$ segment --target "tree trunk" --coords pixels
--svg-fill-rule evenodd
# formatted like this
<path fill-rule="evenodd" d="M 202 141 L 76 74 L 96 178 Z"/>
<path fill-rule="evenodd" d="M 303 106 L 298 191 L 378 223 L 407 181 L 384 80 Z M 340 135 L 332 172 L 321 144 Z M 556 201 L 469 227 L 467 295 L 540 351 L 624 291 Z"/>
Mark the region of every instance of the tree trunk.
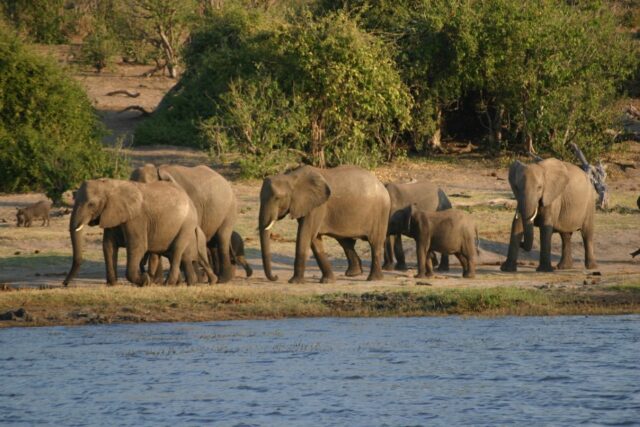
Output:
<path fill-rule="evenodd" d="M 428 148 L 433 151 L 442 151 L 442 144 L 441 137 L 442 131 L 442 112 L 440 108 L 436 106 L 436 129 L 434 133 L 431 137 L 428 142 Z"/>

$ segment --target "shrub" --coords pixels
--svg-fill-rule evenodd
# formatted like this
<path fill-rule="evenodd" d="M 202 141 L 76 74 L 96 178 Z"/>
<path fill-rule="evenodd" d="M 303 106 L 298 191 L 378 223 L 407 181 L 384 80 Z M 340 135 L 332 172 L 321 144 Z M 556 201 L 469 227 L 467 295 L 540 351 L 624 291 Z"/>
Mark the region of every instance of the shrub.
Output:
<path fill-rule="evenodd" d="M 0 27 L 0 191 L 43 191 L 56 202 L 64 191 L 77 185 L 83 180 L 93 177 L 113 175 L 116 167 L 111 155 L 103 150 L 99 140 L 104 132 L 83 89 L 54 64 L 48 60 L 29 53 L 13 35 Z"/>
<path fill-rule="evenodd" d="M 114 56 L 118 50 L 118 45 L 115 39 L 110 33 L 104 23 L 96 22 L 91 30 L 84 39 L 81 52 L 81 58 L 83 62 L 92 67 L 98 72 L 110 65 Z"/>
<path fill-rule="evenodd" d="M 411 100 L 385 45 L 377 38 L 360 30 L 355 22 L 342 13 L 333 14 L 316 20 L 308 12 L 289 16 L 287 21 L 271 18 L 263 12 L 231 8 L 211 15 L 205 26 L 193 35 L 184 53 L 186 71 L 178 87 L 166 97 L 153 118 L 138 128 L 136 134 L 136 143 L 168 143 L 169 128 L 184 131 L 175 142 L 187 145 L 210 146 L 217 155 L 231 149 L 243 155 L 241 162 L 246 174 L 260 177 L 283 163 L 298 160 L 323 166 L 344 163 L 373 165 L 397 155 L 400 150 L 397 144 L 400 134 L 408 125 Z"/>

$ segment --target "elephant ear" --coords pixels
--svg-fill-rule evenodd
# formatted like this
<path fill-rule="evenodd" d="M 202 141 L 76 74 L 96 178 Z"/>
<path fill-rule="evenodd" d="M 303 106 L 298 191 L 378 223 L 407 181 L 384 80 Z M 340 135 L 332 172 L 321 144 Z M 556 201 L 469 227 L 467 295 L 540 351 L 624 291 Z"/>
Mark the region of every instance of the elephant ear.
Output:
<path fill-rule="evenodd" d="M 553 202 L 564 190 L 569 180 L 569 174 L 566 165 L 562 162 L 556 159 L 547 159 L 544 163 L 539 164 L 544 167 L 545 175 L 542 197 L 542 205 L 547 206 Z"/>
<path fill-rule="evenodd" d="M 314 209 L 327 201 L 331 194 L 331 189 L 324 177 L 315 171 L 310 171 L 299 176 L 294 184 L 292 189 L 291 200 L 289 211 L 291 218 L 296 219 L 306 216 Z"/>
<path fill-rule="evenodd" d="M 515 196 L 518 192 L 516 185 L 523 173 L 527 166 L 518 160 L 515 160 L 511 165 L 509 169 L 509 173 L 508 177 L 509 183 Z"/>
<path fill-rule="evenodd" d="M 100 228 L 113 228 L 128 221 L 139 214 L 142 208 L 142 194 L 140 190 L 134 183 L 124 181 L 112 186 L 106 193 L 105 207 L 100 216 Z"/>
<path fill-rule="evenodd" d="M 177 185 L 177 183 L 174 178 L 169 171 L 164 168 L 164 167 L 161 166 L 157 168 L 157 171 L 158 179 L 164 181 L 168 181 L 173 183 Z"/>
<path fill-rule="evenodd" d="M 407 235 L 411 233 L 411 226 L 412 222 L 415 222 L 415 216 L 417 212 L 417 207 L 415 203 L 403 208 L 402 213 L 404 221 L 403 220 L 404 231 Z"/>

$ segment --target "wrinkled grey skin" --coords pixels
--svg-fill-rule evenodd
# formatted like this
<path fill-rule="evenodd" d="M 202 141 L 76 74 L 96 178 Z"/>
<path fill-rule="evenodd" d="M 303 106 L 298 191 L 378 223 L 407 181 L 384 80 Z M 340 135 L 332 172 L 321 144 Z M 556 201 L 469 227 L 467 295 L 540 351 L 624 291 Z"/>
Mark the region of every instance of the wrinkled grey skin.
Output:
<path fill-rule="evenodd" d="M 403 222 L 398 217 L 399 212 L 408 206 L 415 204 L 418 210 L 430 212 L 451 209 L 452 205 L 445 192 L 435 184 L 425 181 L 420 181 L 411 183 L 390 183 L 385 186 L 389 194 L 391 203 L 390 216 L 388 230 L 388 236 L 385 242 L 385 261 L 382 269 L 389 270 L 393 268 L 394 252 L 397 262 L 394 269 L 398 270 L 407 270 L 401 238 Z M 449 262 L 448 255 L 442 254 L 440 263 L 438 267 L 438 271 L 448 271 L 449 267 Z"/>
<path fill-rule="evenodd" d="M 162 165 L 157 167 L 152 164 L 148 164 L 133 171 L 130 180 L 138 182 L 156 182 L 160 180 L 175 182 L 184 189 L 192 200 L 198 213 L 199 224 L 209 242 L 214 235 L 219 235 L 230 240 L 230 235 L 237 216 L 237 202 L 230 184 L 219 174 L 206 166 L 188 167 L 173 165 Z M 118 249 L 125 246 L 123 232 L 117 227 L 113 229 L 105 229 L 103 236 L 103 251 L 105 262 L 107 283 L 114 286 L 117 282 L 117 265 Z M 65 287 L 75 277 L 82 261 L 84 231 L 77 232 L 71 228 L 70 233 L 73 250 L 73 261 L 72 266 L 64 281 Z M 221 257 L 223 266 L 223 274 L 218 279 L 220 283 L 230 280 L 233 276 L 233 271 L 228 253 L 225 257 Z M 154 282 L 160 282 L 163 277 L 161 265 L 158 260 L 151 257 L 151 263 L 150 272 L 153 276 Z"/>
<path fill-rule="evenodd" d="M 246 259 L 245 256 L 244 242 L 242 236 L 234 230 L 231 236 L 231 242 L 230 255 L 232 263 L 241 265 L 244 269 L 247 277 L 251 277 L 253 271 Z M 213 269 L 216 274 L 219 274 L 219 265 L 220 263 L 217 256 L 217 239 L 214 238 L 209 244 L 209 249 L 211 249 L 211 262 Z"/>
<path fill-rule="evenodd" d="M 596 193 L 589 179 L 583 170 L 573 164 L 550 158 L 533 164 L 527 165 L 517 161 L 512 164 L 509 171 L 509 182 L 517 201 L 517 209 L 512 223 L 511 236 L 507 258 L 501 266 L 501 271 L 516 271 L 519 248 L 530 251 L 533 243 L 533 227 L 540 227 L 540 261 L 536 271 L 550 272 L 554 269 L 551 263 L 551 237 L 554 232 L 560 233 L 562 241 L 562 255 L 557 269 L 572 269 L 571 238 L 573 232 L 580 230 L 585 250 L 585 265 L 587 269 L 597 268 L 593 250 L 593 242 Z"/>
<path fill-rule="evenodd" d="M 428 255 L 429 251 L 435 251 L 445 254 L 454 254 L 460 262 L 463 270 L 463 278 L 475 278 L 477 251 L 477 228 L 471 216 L 465 212 L 452 209 L 436 212 L 420 211 L 415 205 L 411 205 L 399 211 L 398 215 L 404 220 L 405 225 L 402 233 L 415 239 L 418 259 L 418 273 L 415 278 L 431 277 L 433 273 L 433 267 L 431 259 Z"/>
<path fill-rule="evenodd" d="M 206 258 L 205 242 L 201 232 L 199 239 L 196 209 L 189 197 L 179 186 L 170 182 L 157 182 L 149 184 L 110 179 L 86 180 L 76 193 L 74 206 L 70 221 L 70 229 L 77 233 L 82 231 L 87 225 L 97 225 L 105 229 L 120 229 L 126 243 L 127 257 L 127 280 L 138 285 L 150 284 L 150 278 L 140 272 L 140 265 L 147 252 L 169 255 L 171 265 L 166 284 L 175 285 L 179 278 L 181 263 L 185 269 L 188 284 L 195 283 L 192 263 L 196 257 L 211 280 L 216 280 Z"/>
<path fill-rule="evenodd" d="M 289 214 L 292 219 L 298 220 L 298 227 L 294 268 L 294 274 L 288 283 L 303 283 L 305 264 L 310 246 L 322 273 L 321 283 L 334 282 L 334 276 L 328 259 L 323 247 L 322 236 L 326 235 L 336 238 L 348 251 L 348 258 L 356 255 L 353 247 L 357 238 L 366 239 L 371 247 L 372 265 L 368 280 L 378 280 L 383 278 L 381 263 L 384 241 L 387 231 L 390 203 L 387 191 L 374 175 L 356 166 L 341 166 L 330 169 L 321 169 L 309 166 L 302 166 L 290 172 L 269 177 L 264 180 L 260 195 L 259 226 L 263 263 L 266 278 L 277 280 L 271 271 L 270 230 L 274 223 Z M 359 266 L 354 257 L 351 263 Z"/>
<path fill-rule="evenodd" d="M 49 217 L 52 204 L 49 200 L 42 200 L 22 208 L 17 208 L 16 214 L 17 226 L 30 227 L 34 219 L 42 219 L 42 226 L 50 226 L 50 221 Z"/>

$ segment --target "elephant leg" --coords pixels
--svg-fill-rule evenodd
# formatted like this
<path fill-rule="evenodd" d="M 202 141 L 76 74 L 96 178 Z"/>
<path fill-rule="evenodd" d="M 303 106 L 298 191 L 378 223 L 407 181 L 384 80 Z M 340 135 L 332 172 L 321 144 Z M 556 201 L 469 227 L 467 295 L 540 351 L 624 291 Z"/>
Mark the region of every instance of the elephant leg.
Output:
<path fill-rule="evenodd" d="M 194 267 L 194 261 L 190 260 L 182 261 L 182 266 L 187 285 L 190 286 L 194 285 L 199 282 L 199 278 Z"/>
<path fill-rule="evenodd" d="M 468 274 L 469 266 L 468 259 L 460 252 L 455 254 L 456 257 L 460 263 L 462 268 L 463 276 L 463 277 L 467 277 L 466 275 Z"/>
<path fill-rule="evenodd" d="M 433 273 L 432 272 L 433 267 L 430 259 L 428 255 L 429 251 L 428 244 L 425 239 L 418 236 L 416 239 L 416 249 L 418 265 L 418 273 L 414 276 L 417 278 L 431 277 Z"/>
<path fill-rule="evenodd" d="M 321 236 L 316 236 L 311 242 L 311 248 L 315 258 L 322 273 L 320 283 L 331 283 L 335 282 L 335 278 L 331 268 L 331 265 L 325 252 Z"/>
<path fill-rule="evenodd" d="M 384 254 L 384 240 L 385 238 L 383 234 L 380 238 L 376 239 L 373 238 L 369 240 L 371 251 L 372 260 L 371 263 L 371 269 L 368 277 L 367 278 L 368 281 L 381 280 L 385 277 L 382 271 L 382 263 Z"/>
<path fill-rule="evenodd" d="M 165 282 L 165 285 L 173 286 L 179 283 L 180 277 L 180 273 L 181 267 L 185 269 L 185 276 L 187 276 L 187 280 L 189 280 L 188 276 L 192 273 L 192 284 L 195 274 L 193 271 L 193 267 L 190 262 L 188 263 L 182 263 L 182 259 L 186 246 L 183 242 L 179 241 L 174 243 L 174 247 L 171 252 L 170 263 L 170 267 L 167 278 Z"/>
<path fill-rule="evenodd" d="M 308 253 L 311 243 L 312 237 L 317 235 L 317 233 L 319 226 L 319 221 L 308 216 L 298 219 L 298 226 L 296 242 L 296 248 L 294 264 L 294 273 L 288 282 L 295 284 L 301 284 L 305 282 L 304 275 L 306 261 L 308 257 Z"/>
<path fill-rule="evenodd" d="M 236 255 L 236 262 L 244 268 L 246 275 L 247 278 L 252 276 L 253 271 L 250 265 L 246 259 L 244 255 Z"/>
<path fill-rule="evenodd" d="M 394 269 L 398 271 L 405 271 L 408 269 L 406 263 L 404 251 L 402 243 L 402 236 L 403 235 L 399 234 L 395 236 L 395 241 L 393 247 L 393 251 L 396 259 L 396 263 Z"/>
<path fill-rule="evenodd" d="M 561 238 L 562 242 L 562 253 L 560 261 L 557 266 L 558 269 L 572 269 L 573 265 L 571 242 L 572 232 L 567 232 L 565 233 L 560 233 Z"/>
<path fill-rule="evenodd" d="M 226 283 L 233 279 L 235 271 L 235 267 L 231 263 L 230 253 L 231 235 L 233 231 L 233 224 L 229 221 L 225 221 L 216 233 L 218 246 L 217 247 L 217 255 L 220 262 L 219 266 L 218 283 Z"/>
<path fill-rule="evenodd" d="M 147 251 L 145 245 L 135 242 L 128 242 L 127 251 L 127 266 L 126 275 L 128 280 L 132 283 L 139 286 L 145 286 L 150 285 L 151 281 L 147 273 L 140 274 L 140 264 Z"/>
<path fill-rule="evenodd" d="M 162 263 L 161 256 L 157 254 L 149 254 L 144 257 L 148 259 L 148 273 L 151 278 L 153 283 L 160 284 L 163 282 L 163 278 Z M 141 266 L 142 268 L 146 263 L 146 259 L 143 259 Z"/>
<path fill-rule="evenodd" d="M 517 271 L 517 263 L 520 245 L 523 237 L 524 231 L 522 222 L 516 213 L 513 220 L 510 237 L 510 241 L 508 250 L 507 259 L 501 264 L 500 269 L 502 271 L 509 272 L 513 272 Z"/>
<path fill-rule="evenodd" d="M 106 271 L 107 285 L 112 286 L 117 285 L 117 271 L 118 249 L 117 240 L 112 229 L 108 228 L 104 230 L 102 243 L 103 247 L 103 254 L 105 262 Z"/>
<path fill-rule="evenodd" d="M 540 228 L 540 258 L 539 265 L 536 271 L 543 272 L 550 272 L 554 271 L 553 267 L 551 263 L 551 240 L 553 232 L 553 227 L 549 225 L 542 225 Z"/>
<path fill-rule="evenodd" d="M 581 231 L 585 253 L 585 267 L 588 269 L 594 269 L 598 267 L 597 263 L 595 259 L 594 251 L 593 238 L 593 226 L 592 224 L 584 228 Z"/>
<path fill-rule="evenodd" d="M 384 249 L 384 262 L 382 268 L 384 270 L 392 270 L 393 268 L 394 257 L 393 254 L 393 247 L 395 236 L 393 235 L 388 235 L 385 240 Z"/>
<path fill-rule="evenodd" d="M 449 271 L 449 255 L 447 254 L 441 254 L 440 262 L 438 266 L 437 270 L 441 272 Z"/>
<path fill-rule="evenodd" d="M 357 254 L 355 250 L 355 246 L 356 242 L 354 238 L 336 238 L 338 242 L 343 249 L 347 258 L 348 263 L 348 267 L 345 273 L 347 277 L 359 276 L 363 272 L 360 258 Z"/>

